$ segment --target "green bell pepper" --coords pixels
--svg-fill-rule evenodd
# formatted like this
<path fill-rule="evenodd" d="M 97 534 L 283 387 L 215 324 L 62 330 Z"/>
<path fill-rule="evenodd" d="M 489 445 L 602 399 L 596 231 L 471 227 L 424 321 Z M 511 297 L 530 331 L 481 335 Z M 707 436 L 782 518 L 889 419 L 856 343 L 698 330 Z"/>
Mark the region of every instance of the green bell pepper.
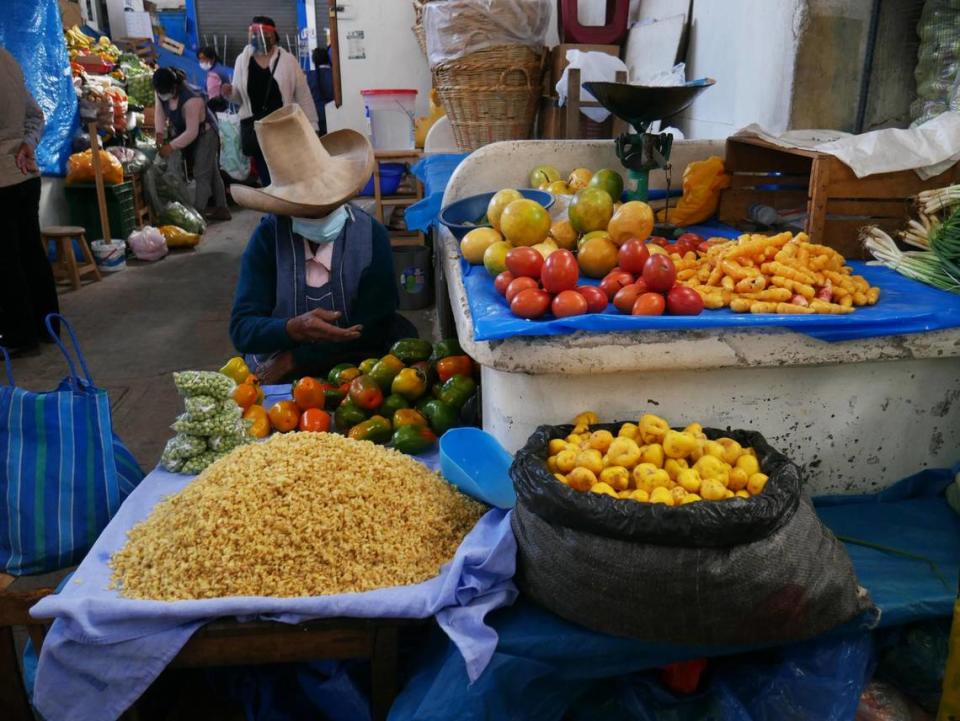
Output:
<path fill-rule="evenodd" d="M 437 436 L 440 436 L 450 428 L 458 424 L 458 413 L 456 408 L 440 400 L 433 399 L 427 402 L 423 408 L 423 414 L 428 418 L 431 428 Z"/>
<path fill-rule="evenodd" d="M 376 443 L 386 443 L 391 437 L 393 430 L 390 421 L 382 416 L 376 415 L 352 427 L 348 433 L 348 437 L 357 440 L 367 440 Z"/>
<path fill-rule="evenodd" d="M 349 363 L 342 363 L 333 367 L 328 374 L 328 379 L 330 383 L 339 386 L 346 382 L 350 382 L 361 374 L 358 368 Z"/>
<path fill-rule="evenodd" d="M 404 369 L 404 364 L 402 360 L 394 355 L 388 354 L 377 361 L 373 367 L 369 374 L 377 383 L 385 393 L 389 393 L 393 379 Z"/>
<path fill-rule="evenodd" d="M 437 442 L 437 437 L 428 427 L 413 425 L 405 425 L 396 429 L 391 440 L 391 446 L 403 453 L 412 455 L 422 453 L 432 447 Z"/>
<path fill-rule="evenodd" d="M 396 394 L 389 394 L 377 410 L 377 414 L 389 418 L 393 418 L 394 414 L 397 410 L 409 408 L 409 402 L 401 396 Z"/>
<path fill-rule="evenodd" d="M 365 411 L 349 400 L 345 400 L 336 410 L 334 414 L 334 418 L 336 427 L 341 433 L 345 433 L 354 426 L 362 422 L 367 419 L 367 415 Z"/>
<path fill-rule="evenodd" d="M 397 410 L 392 417 L 393 426 L 396 429 L 406 425 L 428 426 L 428 422 L 427 418 L 417 410 L 410 408 L 403 408 Z"/>
<path fill-rule="evenodd" d="M 445 382 L 440 388 L 439 399 L 444 402 L 458 409 L 464 404 L 476 388 L 476 383 L 472 378 L 461 375 L 454 375 Z"/>
<path fill-rule="evenodd" d="M 455 338 L 449 338 L 438 341 L 434 344 L 432 353 L 430 359 L 433 363 L 446 357 L 463 354 L 459 341 Z"/>
<path fill-rule="evenodd" d="M 390 348 L 390 354 L 394 355 L 406 364 L 429 359 L 432 352 L 432 347 L 429 341 L 423 340 L 416 338 L 407 338 L 396 341 Z"/>

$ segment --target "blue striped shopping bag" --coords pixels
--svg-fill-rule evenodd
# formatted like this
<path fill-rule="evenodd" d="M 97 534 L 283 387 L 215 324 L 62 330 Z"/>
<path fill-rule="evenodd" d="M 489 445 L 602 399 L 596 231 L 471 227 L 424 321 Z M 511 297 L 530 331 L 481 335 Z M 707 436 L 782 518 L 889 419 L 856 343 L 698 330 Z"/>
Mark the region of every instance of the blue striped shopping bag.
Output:
<path fill-rule="evenodd" d="M 47 316 L 46 327 L 66 358 L 70 373 L 54 391 L 35 393 L 15 386 L 8 353 L 2 348 L 9 385 L 0 385 L 0 570 L 13 575 L 44 573 L 79 562 L 127 496 L 144 476 L 131 453 L 113 433 L 108 392 L 95 387 L 71 326 L 60 315 Z M 69 335 L 84 377 L 79 377 L 73 359 L 50 325 L 55 317 Z"/>

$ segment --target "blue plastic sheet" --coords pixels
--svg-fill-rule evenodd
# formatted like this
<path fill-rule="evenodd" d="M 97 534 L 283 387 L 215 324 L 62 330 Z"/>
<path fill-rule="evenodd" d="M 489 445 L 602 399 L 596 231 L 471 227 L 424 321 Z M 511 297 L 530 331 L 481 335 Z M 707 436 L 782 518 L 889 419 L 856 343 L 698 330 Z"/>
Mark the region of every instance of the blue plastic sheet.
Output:
<path fill-rule="evenodd" d="M 73 87 L 68 55 L 57 0 L 5 0 L 0 18 L 0 44 L 16 58 L 22 68 L 27 87 L 45 115 L 45 129 L 36 153 L 38 166 L 43 175 L 65 176 L 66 159 L 70 155 L 72 134 L 78 125 L 78 104 Z"/>
<path fill-rule="evenodd" d="M 599 680 L 630 674 L 692 658 L 724 656 L 756 650 L 742 647 L 683 647 L 651 644 L 599 634 L 562 619 L 522 598 L 512 606 L 488 617 L 500 637 L 497 651 L 483 675 L 470 685 L 462 662 L 453 646 L 438 634 L 392 709 L 389 721 L 438 721 L 455 718 L 461 721 L 534 718 L 545 721 L 559 721 Z M 817 499 L 818 513 L 829 528 L 839 536 L 852 537 L 934 560 L 943 583 L 926 562 L 852 544 L 847 546 L 861 584 L 865 586 L 881 610 L 881 627 L 951 616 L 960 570 L 960 518 L 948 507 L 942 492 L 960 466 L 950 470 L 924 471 L 878 494 Z M 857 619 L 831 634 L 833 638 L 862 634 L 865 619 Z M 823 718 L 815 714 L 796 717 L 772 714 L 754 719 Z M 660 715 L 659 719 L 684 718 Z"/>
<path fill-rule="evenodd" d="M 611 304 L 606 312 L 559 319 L 549 314 L 542 319 L 528 320 L 514 316 L 504 298 L 494 290 L 493 280 L 482 266 L 471 266 L 461 259 L 461 267 L 474 329 L 474 339 L 480 341 L 500 340 L 518 336 L 545 336 L 570 334 L 578 331 L 601 332 L 652 330 L 695 330 L 721 328 L 750 329 L 776 327 L 798 332 L 826 341 L 842 341 L 960 327 L 960 295 L 943 291 L 909 279 L 885 267 L 868 265 L 861 261 L 849 261 L 855 273 L 863 275 L 871 284 L 881 288 L 880 301 L 874 306 L 859 308 L 853 313 L 844 315 L 757 315 L 733 312 L 728 309 L 706 310 L 699 316 L 623 316 Z M 580 278 L 584 285 L 599 285 L 597 280 Z"/>
<path fill-rule="evenodd" d="M 468 153 L 427 155 L 411 167 L 411 171 L 424 184 L 424 198 L 406 209 L 405 221 L 409 229 L 426 232 L 437 223 L 442 204 L 443 195 L 450 178 L 461 162 L 467 157 Z"/>

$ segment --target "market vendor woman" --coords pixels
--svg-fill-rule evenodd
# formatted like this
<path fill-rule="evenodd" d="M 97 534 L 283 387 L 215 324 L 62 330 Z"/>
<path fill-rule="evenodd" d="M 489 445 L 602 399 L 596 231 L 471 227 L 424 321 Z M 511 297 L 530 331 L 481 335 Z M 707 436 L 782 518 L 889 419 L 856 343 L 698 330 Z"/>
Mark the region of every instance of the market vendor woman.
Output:
<path fill-rule="evenodd" d="M 240 205 L 267 213 L 253 234 L 244 253 L 229 329 L 233 343 L 265 384 L 309 374 L 317 376 L 340 362 L 358 362 L 368 357 L 382 355 L 397 338 L 416 336 L 414 325 L 396 313 L 398 301 L 389 238 L 385 227 L 362 211 L 346 204 L 364 186 L 373 171 L 373 148 L 363 135 L 344 129 L 319 138 L 297 104 L 279 109 L 256 123 L 256 131 L 273 183 L 264 189 L 232 185 L 232 195 Z"/>

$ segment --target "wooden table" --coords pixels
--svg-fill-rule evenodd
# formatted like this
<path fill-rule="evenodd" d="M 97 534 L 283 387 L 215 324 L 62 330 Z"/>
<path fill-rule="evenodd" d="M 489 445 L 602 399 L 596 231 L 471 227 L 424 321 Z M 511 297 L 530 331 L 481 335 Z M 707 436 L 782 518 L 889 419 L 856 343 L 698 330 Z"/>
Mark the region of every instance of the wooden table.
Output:
<path fill-rule="evenodd" d="M 409 619 L 324 619 L 295 625 L 263 621 L 241 623 L 231 620 L 220 620 L 209 623 L 196 632 L 170 664 L 169 668 L 198 668 L 303 662 L 325 659 L 369 659 L 371 666 L 371 710 L 374 721 L 385 720 L 398 690 L 399 640 L 401 629 L 426 630 L 429 621 Z M 38 653 L 48 627 L 29 616 L 29 608 L 46 595 L 53 593 L 60 580 L 73 568 L 41 576 L 13 577 L 0 573 L 0 708 L 2 721 L 34 721 L 32 710 L 26 696 L 19 671 L 12 627 L 25 626 Z"/>

